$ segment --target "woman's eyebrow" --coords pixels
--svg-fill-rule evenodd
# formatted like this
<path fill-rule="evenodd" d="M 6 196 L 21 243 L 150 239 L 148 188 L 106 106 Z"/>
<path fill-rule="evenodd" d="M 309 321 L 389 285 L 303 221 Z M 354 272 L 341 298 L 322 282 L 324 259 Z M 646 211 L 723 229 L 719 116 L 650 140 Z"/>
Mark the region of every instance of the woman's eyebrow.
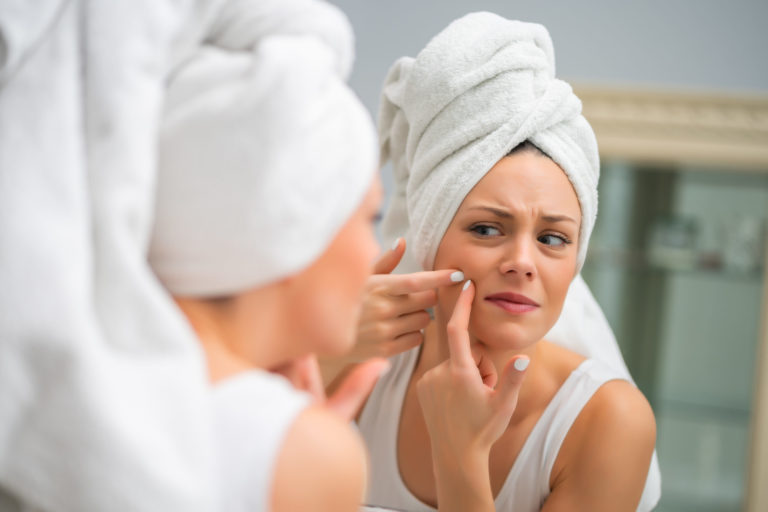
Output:
<path fill-rule="evenodd" d="M 468 210 L 482 210 L 493 214 L 501 218 L 510 219 L 514 217 L 512 213 L 506 210 L 489 206 L 479 206 L 481 205 L 468 208 Z M 554 223 L 561 222 L 570 222 L 575 224 L 579 224 L 575 219 L 569 216 L 560 214 L 548 213 L 541 216 L 541 218 L 546 222 Z"/>
<path fill-rule="evenodd" d="M 509 212 L 505 210 L 488 206 L 474 206 L 467 209 L 472 210 L 481 210 L 489 212 L 499 217 L 507 219 L 513 218 L 513 215 Z"/>
<path fill-rule="evenodd" d="M 552 223 L 561 222 L 571 222 L 575 224 L 579 224 L 576 220 L 571 217 L 565 215 L 555 214 L 542 214 L 542 220 Z"/>

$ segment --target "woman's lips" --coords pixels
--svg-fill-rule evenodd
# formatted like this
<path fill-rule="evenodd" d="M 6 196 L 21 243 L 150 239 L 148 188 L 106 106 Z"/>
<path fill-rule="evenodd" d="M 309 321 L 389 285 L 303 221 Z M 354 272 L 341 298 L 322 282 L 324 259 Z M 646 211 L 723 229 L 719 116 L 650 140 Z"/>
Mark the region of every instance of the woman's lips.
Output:
<path fill-rule="evenodd" d="M 539 304 L 524 295 L 507 292 L 488 295 L 485 300 L 493 304 L 510 313 L 517 314 L 527 313 L 535 310 L 539 308 Z"/>

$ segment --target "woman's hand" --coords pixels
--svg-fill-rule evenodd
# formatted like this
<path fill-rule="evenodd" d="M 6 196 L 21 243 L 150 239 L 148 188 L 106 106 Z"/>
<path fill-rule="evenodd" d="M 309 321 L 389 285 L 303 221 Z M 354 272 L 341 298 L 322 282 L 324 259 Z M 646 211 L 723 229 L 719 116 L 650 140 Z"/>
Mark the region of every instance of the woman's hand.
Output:
<path fill-rule="evenodd" d="M 372 359 L 357 365 L 351 371 L 347 373 L 330 396 L 326 396 L 317 359 L 314 355 L 306 355 L 272 371 L 285 376 L 293 385 L 297 389 L 307 392 L 312 395 L 317 403 L 324 405 L 335 413 L 345 421 L 353 420 L 370 393 L 379 377 L 389 369 L 389 362 L 383 359 Z"/>
<path fill-rule="evenodd" d="M 374 266 L 373 275 L 368 279 L 363 295 L 355 345 L 350 352 L 339 358 L 320 360 L 323 380 L 329 389 L 337 389 L 337 377 L 344 374 L 350 365 L 375 357 L 385 358 L 401 353 L 417 346 L 424 340 L 422 330 L 431 321 L 427 310 L 436 304 L 437 298 L 436 289 L 443 286 L 452 285 L 464 279 L 463 272 L 451 269 L 396 275 L 390 274 L 399 263 L 405 251 L 405 242 L 401 237 L 391 250 L 384 253 Z"/>
<path fill-rule="evenodd" d="M 477 348 L 471 348 L 468 327 L 474 291 L 474 285 L 468 280 L 458 299 L 447 327 L 447 334 L 450 358 L 424 374 L 417 384 L 418 397 L 430 437 L 437 485 L 439 510 L 494 510 L 488 465 L 490 448 L 506 429 L 516 407 L 518 394 L 529 360 L 527 356 L 519 355 L 509 359 L 500 377 L 490 360 Z"/>
<path fill-rule="evenodd" d="M 391 273 L 399 263 L 405 251 L 405 242 L 402 238 L 397 240 L 395 246 L 381 257 L 374 266 L 373 275 L 369 279 L 365 289 L 358 328 L 357 344 L 349 356 L 361 361 L 370 357 L 389 357 L 418 346 L 423 340 L 422 330 L 430 323 L 430 316 L 426 310 L 436 304 L 437 298 L 436 289 L 443 286 L 453 285 L 464 279 L 463 273 L 454 269 L 421 272 L 399 275 Z"/>

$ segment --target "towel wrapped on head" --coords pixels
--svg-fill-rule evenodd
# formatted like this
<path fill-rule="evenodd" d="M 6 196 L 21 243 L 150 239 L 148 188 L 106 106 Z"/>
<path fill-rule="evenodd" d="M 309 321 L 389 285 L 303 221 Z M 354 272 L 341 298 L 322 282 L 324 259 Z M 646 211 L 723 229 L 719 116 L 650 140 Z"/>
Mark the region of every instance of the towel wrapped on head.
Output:
<path fill-rule="evenodd" d="M 385 241 L 406 234 L 413 268 L 431 269 L 439 243 L 464 197 L 495 164 L 518 144 L 528 140 L 548 155 L 563 169 L 575 189 L 582 211 L 578 261 L 582 266 L 597 210 L 597 185 L 599 174 L 599 160 L 594 132 L 581 114 L 581 103 L 568 84 L 555 78 L 553 47 L 547 31 L 542 25 L 507 20 L 491 13 L 472 13 L 454 22 L 434 38 L 415 58 L 403 57 L 393 65 L 386 80 L 380 109 L 379 130 L 383 160 L 392 159 L 396 185 L 391 205 L 382 225 Z"/>
<path fill-rule="evenodd" d="M 237 51 L 209 45 L 199 52 L 171 80 L 161 135 L 156 218 L 150 253 L 151 266 L 170 292 L 184 296 L 223 296 L 272 282 L 302 270 L 320 256 L 361 202 L 378 168 L 375 131 L 369 114 L 344 82 L 352 50 L 340 52 L 316 37 L 296 35 L 267 36 L 251 51 Z M 339 30 L 350 30 L 345 22 Z"/>

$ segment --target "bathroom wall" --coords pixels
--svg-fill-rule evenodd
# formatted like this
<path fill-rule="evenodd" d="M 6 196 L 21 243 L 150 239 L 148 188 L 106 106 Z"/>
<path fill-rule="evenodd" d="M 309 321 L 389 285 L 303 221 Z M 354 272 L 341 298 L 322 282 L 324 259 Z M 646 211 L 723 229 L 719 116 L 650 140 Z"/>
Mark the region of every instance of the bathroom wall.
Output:
<path fill-rule="evenodd" d="M 350 83 L 372 111 L 376 112 L 380 87 L 389 66 L 397 58 L 404 55 L 415 56 L 428 40 L 452 20 L 471 11 L 488 10 L 509 18 L 542 23 L 549 29 L 555 45 L 558 74 L 566 80 L 583 83 L 638 84 L 686 89 L 744 91 L 768 91 L 768 67 L 765 63 L 768 49 L 768 3 L 764 0 L 646 0 L 639 2 L 623 2 L 612 0 L 517 0 L 333 0 L 350 18 L 357 37 L 357 59 Z"/>

